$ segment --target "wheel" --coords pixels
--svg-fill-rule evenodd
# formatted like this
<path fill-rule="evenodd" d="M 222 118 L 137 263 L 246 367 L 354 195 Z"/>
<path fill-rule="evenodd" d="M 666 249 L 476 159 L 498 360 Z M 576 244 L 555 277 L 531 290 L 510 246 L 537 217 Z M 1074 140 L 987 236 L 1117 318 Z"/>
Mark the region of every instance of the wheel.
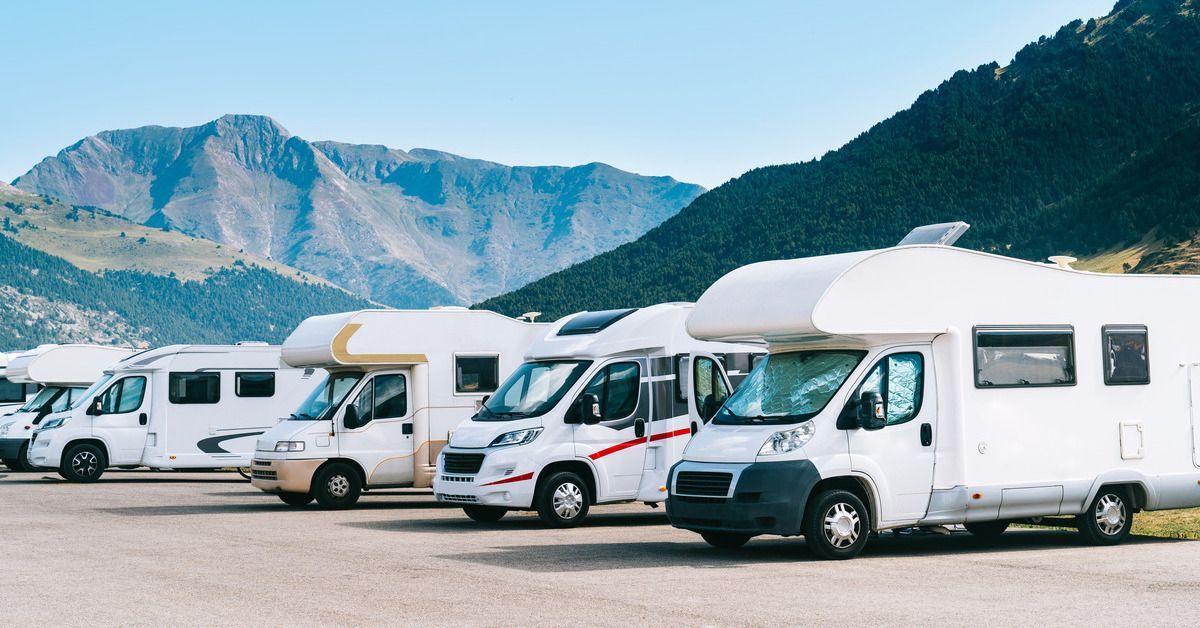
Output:
<path fill-rule="evenodd" d="M 578 526 L 585 517 L 589 509 L 590 497 L 588 486 L 578 475 L 572 472 L 559 472 L 551 476 L 543 483 L 535 500 L 539 516 L 544 523 L 552 527 L 563 528 Z"/>
<path fill-rule="evenodd" d="M 344 509 L 352 507 L 357 501 L 361 492 L 361 480 L 357 471 L 349 465 L 340 463 L 334 463 L 323 468 L 316 476 L 313 489 L 315 499 L 322 508 L 331 509 Z"/>
<path fill-rule="evenodd" d="M 725 549 L 734 549 L 742 547 L 750 540 L 751 536 L 746 534 L 710 531 L 701 533 L 702 538 L 710 545 L 716 548 Z"/>
<path fill-rule="evenodd" d="M 306 493 L 281 493 L 277 496 L 286 504 L 295 507 L 301 507 L 306 505 L 313 501 L 313 495 Z"/>
<path fill-rule="evenodd" d="M 6 468 L 11 471 L 18 472 L 20 471 L 18 461 L 15 459 L 3 459 L 2 461 Z"/>
<path fill-rule="evenodd" d="M 477 522 L 489 523 L 498 521 L 507 514 L 507 509 L 501 507 L 485 506 L 464 506 L 463 511 L 469 518 Z"/>
<path fill-rule="evenodd" d="M 1120 487 L 1103 487 L 1086 512 L 1078 517 L 1079 531 L 1086 542 L 1095 545 L 1113 545 L 1122 542 L 1130 533 L 1133 523 L 1133 514 L 1127 491 Z"/>
<path fill-rule="evenodd" d="M 87 443 L 82 443 L 69 447 L 62 459 L 59 471 L 60 475 L 69 481 L 83 483 L 96 482 L 102 475 L 107 466 L 107 461 L 104 451 L 98 446 Z"/>
<path fill-rule="evenodd" d="M 976 537 L 986 540 L 995 540 L 1003 534 L 1009 525 L 1008 521 L 982 521 L 978 522 L 972 522 L 963 524 L 966 530 Z"/>
<path fill-rule="evenodd" d="M 252 479 L 251 471 L 251 467 L 238 467 L 237 471 L 244 479 L 248 480 Z"/>
<path fill-rule="evenodd" d="M 821 492 L 810 502 L 803 524 L 803 531 L 808 548 L 818 557 L 824 559 L 842 560 L 855 557 L 861 552 L 867 541 L 871 530 L 869 513 L 860 498 L 849 491 L 835 489 Z"/>

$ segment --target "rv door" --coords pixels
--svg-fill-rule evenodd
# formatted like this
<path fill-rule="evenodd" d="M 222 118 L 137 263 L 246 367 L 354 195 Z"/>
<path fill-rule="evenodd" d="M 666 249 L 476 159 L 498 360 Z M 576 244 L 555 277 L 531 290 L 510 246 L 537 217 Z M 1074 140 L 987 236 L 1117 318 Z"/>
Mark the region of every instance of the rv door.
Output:
<path fill-rule="evenodd" d="M 413 481 L 413 464 L 411 458 L 414 453 L 413 414 L 410 391 L 411 370 L 404 370 L 373 373 L 361 383 L 335 417 L 335 430 L 338 450 L 342 456 L 359 462 L 367 476 L 367 486 L 407 485 Z"/>
<path fill-rule="evenodd" d="M 697 429 L 709 422 L 731 394 L 732 388 L 723 364 L 714 354 L 697 352 L 691 354 L 690 365 L 690 382 L 688 399 L 689 411 L 693 427 Z"/>
<path fill-rule="evenodd" d="M 151 405 L 150 390 L 147 377 L 142 375 L 131 375 L 113 381 L 104 392 L 88 401 L 94 413 L 98 408 L 99 414 L 92 416 L 93 433 L 100 437 L 109 446 L 109 464 L 115 466 L 141 463 L 147 442 L 149 415 Z"/>
<path fill-rule="evenodd" d="M 598 500 L 633 499 L 637 494 L 646 457 L 646 446 L 650 438 L 650 376 L 645 358 L 615 358 L 592 371 L 589 381 L 567 412 L 579 412 L 579 398 L 585 395 L 594 395 L 599 401 L 599 422 L 591 423 L 584 421 L 572 424 L 575 456 L 590 460 L 596 471 Z"/>

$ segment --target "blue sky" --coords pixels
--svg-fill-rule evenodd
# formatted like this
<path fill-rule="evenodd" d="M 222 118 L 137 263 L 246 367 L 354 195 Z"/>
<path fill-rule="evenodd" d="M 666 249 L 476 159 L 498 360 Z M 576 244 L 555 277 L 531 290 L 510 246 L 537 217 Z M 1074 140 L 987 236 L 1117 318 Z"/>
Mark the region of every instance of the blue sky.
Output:
<path fill-rule="evenodd" d="M 434 2 L 414 3 L 222 2 L 72 3 L 44 1 L 6 4 L 0 65 L 0 179 L 10 181 L 44 157 L 98 130 L 148 125 L 195 125 L 228 113 L 267 113 L 301 138 L 441 149 L 510 164 L 576 164 L 598 161 L 643 174 L 666 175 L 712 187 L 753 167 L 811 159 L 837 147 L 908 104 L 957 70 L 993 61 L 1006 63 L 1020 47 L 1074 19 L 1107 14 L 1114 0 L 918 1 L 865 3 L 821 2 Z"/>

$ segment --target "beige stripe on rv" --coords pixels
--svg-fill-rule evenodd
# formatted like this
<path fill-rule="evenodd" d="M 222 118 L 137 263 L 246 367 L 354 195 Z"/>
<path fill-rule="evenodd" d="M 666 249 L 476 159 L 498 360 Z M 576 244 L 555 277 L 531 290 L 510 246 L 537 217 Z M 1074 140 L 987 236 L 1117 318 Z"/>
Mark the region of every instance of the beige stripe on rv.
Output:
<path fill-rule="evenodd" d="M 425 354 L 353 354 L 348 351 L 348 343 L 351 337 L 363 326 L 358 323 L 352 323 L 344 326 L 333 339 L 331 349 L 333 356 L 338 362 L 345 364 L 386 363 L 394 364 L 413 363 L 427 363 L 428 359 Z"/>

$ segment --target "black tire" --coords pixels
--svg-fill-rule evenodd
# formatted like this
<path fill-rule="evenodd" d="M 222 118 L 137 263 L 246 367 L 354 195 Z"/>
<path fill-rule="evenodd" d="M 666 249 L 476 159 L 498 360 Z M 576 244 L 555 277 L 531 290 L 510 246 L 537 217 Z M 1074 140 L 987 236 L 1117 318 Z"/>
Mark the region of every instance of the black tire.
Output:
<path fill-rule="evenodd" d="M 724 532 L 710 531 L 700 533 L 703 539 L 710 545 L 715 548 L 724 549 L 736 549 L 745 545 L 750 539 L 752 535 Z"/>
<path fill-rule="evenodd" d="M 97 481 L 103 474 L 107 466 L 107 459 L 104 451 L 98 446 L 88 443 L 82 443 L 71 446 L 67 449 L 61 460 L 59 474 L 70 482 L 89 483 Z"/>
<path fill-rule="evenodd" d="M 6 468 L 11 471 L 15 472 L 19 472 L 21 470 L 18 468 L 19 464 L 18 461 L 14 459 L 3 459 L 2 461 Z"/>
<path fill-rule="evenodd" d="M 1085 512 L 1077 517 L 1077 525 L 1082 538 L 1089 544 L 1102 546 L 1119 544 L 1129 536 L 1133 525 L 1134 514 L 1129 493 L 1124 487 L 1102 487 Z"/>
<path fill-rule="evenodd" d="M 323 468 L 316 474 L 311 492 L 320 506 L 326 509 L 346 509 L 352 507 L 357 501 L 361 493 L 361 479 L 356 469 L 347 464 L 341 463 L 333 463 Z"/>
<path fill-rule="evenodd" d="M 464 506 L 463 511 L 469 518 L 477 522 L 486 523 L 490 523 L 498 521 L 506 515 L 508 511 L 506 508 L 490 506 Z"/>
<path fill-rule="evenodd" d="M 588 485 L 578 474 L 571 472 L 559 472 L 552 475 L 542 483 L 535 497 L 535 502 L 540 519 L 548 526 L 558 528 L 568 528 L 578 526 L 588 514 L 591 498 Z"/>
<path fill-rule="evenodd" d="M 252 474 L 251 467 L 238 467 L 237 470 L 240 476 L 247 480 L 252 480 Z"/>
<path fill-rule="evenodd" d="M 993 541 L 997 539 L 1005 532 L 1009 525 L 1009 521 L 981 521 L 979 522 L 971 522 L 963 524 L 967 531 L 979 539 L 984 540 Z"/>
<path fill-rule="evenodd" d="M 814 555 L 821 559 L 842 560 L 853 558 L 860 553 L 866 544 L 871 532 L 870 514 L 860 498 L 849 491 L 834 489 L 816 494 L 809 503 L 803 524 L 803 531 L 807 546 Z"/>
<path fill-rule="evenodd" d="M 302 507 L 307 505 L 315 499 L 311 494 L 305 493 L 280 493 L 278 495 L 279 499 L 289 506 L 298 507 Z"/>

